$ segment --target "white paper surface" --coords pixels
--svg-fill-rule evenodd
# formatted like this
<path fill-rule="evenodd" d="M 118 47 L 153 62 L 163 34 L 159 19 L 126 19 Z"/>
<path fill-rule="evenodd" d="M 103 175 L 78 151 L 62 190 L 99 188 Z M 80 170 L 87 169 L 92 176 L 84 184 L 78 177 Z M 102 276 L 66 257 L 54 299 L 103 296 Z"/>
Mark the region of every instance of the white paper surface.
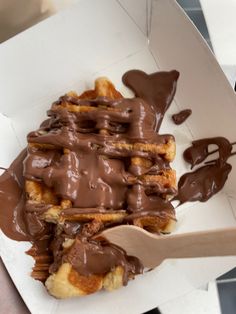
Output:
<path fill-rule="evenodd" d="M 179 176 L 188 169 L 182 158 L 182 152 L 190 143 L 193 138 L 224 135 L 235 141 L 234 119 L 236 112 L 235 97 L 229 85 L 214 59 L 188 20 L 183 15 L 173 1 L 167 0 L 153 1 L 152 14 L 152 26 L 149 51 L 148 40 L 118 2 L 109 0 L 82 0 L 74 6 L 17 36 L 0 47 L 0 111 L 4 115 L 0 115 L 0 127 L 7 130 L 7 140 L 0 136 L 1 146 L 8 155 L 0 156 L 0 163 L 7 166 L 26 143 L 26 132 L 37 129 L 52 101 L 69 90 L 81 91 L 92 86 L 94 79 L 100 75 L 109 77 L 125 96 L 132 94 L 121 83 L 121 77 L 124 72 L 133 68 L 139 68 L 149 73 L 158 70 L 157 63 L 162 70 L 176 68 L 181 72 L 177 102 L 173 103 L 167 114 L 161 131 L 175 134 L 177 145 L 177 156 L 173 165 Z M 160 268 L 137 278 L 126 287 L 110 294 L 103 292 L 80 299 L 58 301 L 48 295 L 42 285 L 30 278 L 29 274 L 33 263 L 32 259 L 23 253 L 30 244 L 13 242 L 0 234 L 0 252 L 4 262 L 22 296 L 32 313 L 45 314 L 77 312 L 84 313 L 140 313 L 190 291 L 235 266 L 236 257 L 170 261 L 166 261 Z M 188 204 L 178 209 L 177 216 L 179 220 L 176 232 L 204 230 L 235 225 L 235 203 L 233 196 L 236 189 L 236 163 L 229 180 L 230 184 L 219 194 L 206 203 Z M 185 124 L 177 126 L 171 122 L 170 115 L 182 108 L 193 108 L 193 114 Z M 195 49 L 194 53 L 190 51 L 190 43 L 185 40 L 190 40 Z M 227 128 L 220 125 L 223 120 Z M 208 114 L 213 110 L 214 115 Z M 167 24 L 170 19 L 172 24 Z M 163 33 L 165 37 L 159 35 Z"/>
<path fill-rule="evenodd" d="M 147 35 L 148 33 L 148 24 L 149 12 L 150 0 L 118 0 L 121 5 L 127 13 L 144 34 Z"/>
<path fill-rule="evenodd" d="M 67 90 L 73 88 L 85 89 L 90 82 L 93 73 L 106 68 L 139 51 L 145 47 L 147 40 L 127 14 L 116 1 L 102 0 L 82 1 L 75 5 L 20 34 L 14 38 L 2 44 L 0 50 L 1 74 L 8 73 L 0 76 L 0 111 L 10 117 L 23 110 L 36 107 L 44 103 L 44 112 L 52 101 Z"/>
<path fill-rule="evenodd" d="M 220 64 L 231 65 L 236 65 L 236 38 L 235 34 L 236 24 L 235 14 L 236 10 L 236 0 L 200 0 L 208 28 L 213 48 L 217 58 Z"/>
<path fill-rule="evenodd" d="M 197 289 L 181 297 L 172 300 L 172 301 L 160 305 L 159 308 L 162 314 L 190 314 L 188 313 L 195 314 L 221 314 L 217 288 L 215 282 L 210 282 L 208 286 L 207 290 Z"/>
<path fill-rule="evenodd" d="M 20 149 L 20 145 L 18 139 L 15 135 L 14 129 L 13 128 L 12 121 L 2 114 L 0 112 L 0 127 L 2 131 L 0 133 L 0 142 L 3 148 L 3 149 L 0 150 L 0 159 L 1 163 L 0 167 L 8 167 L 9 163 L 9 161 L 14 160 L 16 156 L 16 151 Z M 10 141 L 8 140 L 11 139 Z"/>
<path fill-rule="evenodd" d="M 109 313 L 117 313 L 132 314 L 143 313 L 161 303 L 170 300 L 174 297 L 180 296 L 192 290 L 192 287 L 184 277 L 176 271 L 176 269 L 167 263 L 164 263 L 160 268 L 137 277 L 134 281 L 130 282 L 129 286 L 115 291 L 111 294 L 103 292 L 80 299 L 78 304 L 78 299 L 68 300 L 62 300 L 58 302 L 58 306 L 56 309 L 56 313 L 62 314 L 66 312 L 72 312 L 76 307 L 80 308 L 79 313 L 92 313 L 100 314 Z M 173 285 L 173 277 L 182 289 L 176 290 L 176 284 Z"/>
<path fill-rule="evenodd" d="M 236 99 L 235 93 L 230 85 L 223 72 L 205 41 L 202 41 L 202 37 L 183 11 L 177 10 L 177 5 L 175 1 L 171 0 L 155 0 L 153 4 L 150 40 L 150 48 L 158 63 L 163 69 L 170 69 L 177 68 L 180 72 L 180 76 L 176 96 L 176 101 L 180 109 L 189 108 L 193 110 L 193 115 L 187 120 L 186 125 L 194 138 L 201 138 L 221 135 L 227 137 L 231 142 L 235 141 L 236 135 L 235 121 Z M 231 174 L 225 188 L 229 193 L 234 194 L 236 187 L 236 176 L 234 171 L 234 175 Z M 236 170 L 236 158 L 231 158 L 230 161 Z"/>

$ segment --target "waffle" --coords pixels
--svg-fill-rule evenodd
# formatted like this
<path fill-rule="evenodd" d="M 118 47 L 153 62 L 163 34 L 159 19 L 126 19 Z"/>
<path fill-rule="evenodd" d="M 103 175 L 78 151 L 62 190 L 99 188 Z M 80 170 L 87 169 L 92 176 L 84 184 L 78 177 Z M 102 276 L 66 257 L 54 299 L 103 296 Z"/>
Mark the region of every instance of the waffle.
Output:
<path fill-rule="evenodd" d="M 64 260 L 59 267 L 58 270 L 48 277 L 45 284 L 49 292 L 54 296 L 58 298 L 65 298 L 77 296 L 82 296 L 96 292 L 103 288 L 108 291 L 111 291 L 119 288 L 123 286 L 124 282 L 125 268 L 121 266 L 115 266 L 108 272 L 104 274 L 93 274 L 87 275 L 81 274 L 81 272 L 76 270 L 68 260 L 64 256 L 73 255 L 73 246 L 75 246 L 77 241 L 81 242 L 80 240 L 76 239 L 69 243 L 69 248 L 67 245 L 63 245 L 64 247 L 65 255 L 63 256 Z M 131 279 L 135 276 L 128 270 L 126 270 L 126 277 L 128 274 L 128 279 Z M 99 263 L 99 255 L 98 259 L 97 263 Z M 68 241 L 66 239 L 65 243 Z"/>
<path fill-rule="evenodd" d="M 38 225 L 48 227 L 44 237 L 57 244 L 56 254 L 54 248 L 37 255 L 32 249 L 29 253 L 36 258 L 36 264 L 33 270 L 33 277 L 44 282 L 50 294 L 58 298 L 63 298 L 86 295 L 104 289 L 111 291 L 124 285 L 140 271 L 137 261 L 118 248 L 111 248 L 123 260 L 121 264 L 113 263 L 111 268 L 104 273 L 84 273 L 77 269 L 68 256 L 74 255 L 75 245 L 86 250 L 91 246 L 97 250 L 108 250 L 106 244 L 94 243 L 93 236 L 104 229 L 122 223 L 135 225 L 155 233 L 168 233 L 172 231 L 176 222 L 174 209 L 168 201 L 176 194 L 176 180 L 175 171 L 168 166 L 175 156 L 175 142 L 172 136 L 156 134 L 153 129 L 153 113 L 145 102 L 140 99 L 138 104 L 148 112 L 145 117 L 147 129 L 142 129 L 143 139 L 138 135 L 137 124 L 140 115 L 132 99 L 125 99 L 105 77 L 95 80 L 95 89 L 86 91 L 80 95 L 71 91 L 54 103 L 48 113 L 50 118 L 42 123 L 40 129 L 28 135 L 28 153 L 24 168 L 27 217 L 37 219 Z M 89 174 L 82 167 L 85 162 L 91 163 L 91 171 L 95 173 L 92 184 L 87 178 Z M 32 231 L 32 236 L 41 237 L 45 229 L 40 227 Z M 67 235 L 67 226 L 77 226 L 76 230 Z M 87 197 L 83 192 L 88 184 L 91 191 Z M 102 165 L 101 176 L 96 178 L 97 170 Z M 68 174 L 61 179 L 61 173 Z M 73 185 L 79 182 L 76 189 Z"/>

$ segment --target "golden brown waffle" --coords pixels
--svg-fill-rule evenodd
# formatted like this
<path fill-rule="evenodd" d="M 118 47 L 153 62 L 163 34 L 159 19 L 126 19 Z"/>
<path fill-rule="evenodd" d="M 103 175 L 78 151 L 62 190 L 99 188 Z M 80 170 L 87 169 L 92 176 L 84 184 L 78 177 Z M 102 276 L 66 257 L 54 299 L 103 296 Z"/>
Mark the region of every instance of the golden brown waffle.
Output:
<path fill-rule="evenodd" d="M 53 259 L 50 253 L 48 252 L 41 252 L 40 255 L 34 245 L 27 252 L 27 254 L 33 257 L 35 261 L 35 263 L 32 269 L 32 274 L 33 278 L 40 281 L 44 283 L 49 276 L 49 268 L 52 263 L 53 263 Z"/>
<path fill-rule="evenodd" d="M 69 263 L 63 263 L 57 272 L 49 277 L 46 282 L 46 286 L 50 294 L 58 298 L 68 298 L 73 297 L 84 296 L 98 291 L 103 288 L 108 291 L 112 291 L 119 288 L 123 286 L 123 269 L 121 266 L 117 266 L 114 270 L 108 273 L 104 276 L 94 275 L 88 277 L 80 275 L 79 273 L 75 271 Z"/>
<path fill-rule="evenodd" d="M 43 208 L 37 215 L 41 221 L 55 224 L 56 228 L 56 234 L 60 234 L 63 227 L 67 222 L 77 222 L 84 225 L 83 230 L 84 234 L 91 236 L 101 230 L 106 226 L 128 222 L 152 232 L 160 232 L 167 233 L 172 231 L 175 223 L 175 214 L 174 210 L 170 210 L 160 209 L 160 214 L 150 211 L 143 215 L 133 217 L 127 208 L 114 209 L 78 208 L 73 208 L 73 202 L 67 199 L 62 199 L 56 195 L 54 190 L 50 188 L 41 181 L 36 181 L 27 179 L 25 185 L 27 204 L 31 208 Z M 121 151 L 129 156 L 130 167 L 142 167 L 142 174 L 130 175 L 127 178 L 127 183 L 132 194 L 133 186 L 141 185 L 143 190 L 158 190 L 161 198 L 165 200 L 174 195 L 176 187 L 176 180 L 175 171 L 169 168 L 165 169 L 160 169 L 153 174 L 147 172 L 151 167 L 155 166 L 154 158 L 140 157 L 140 154 L 146 153 L 152 156 L 158 155 L 167 162 L 173 161 L 175 154 L 175 143 L 172 137 L 165 141 L 159 143 L 127 142 L 112 139 L 114 134 L 110 134 L 109 130 L 101 128 L 96 136 L 109 136 L 109 146 L 115 151 Z M 63 298 L 86 295 L 97 291 L 103 288 L 109 291 L 119 288 L 123 285 L 124 270 L 121 265 L 116 267 L 105 274 L 101 275 L 84 276 L 74 269 L 69 262 L 62 262 L 58 269 L 46 279 L 46 286 L 50 294 L 58 298 Z M 116 112 L 119 109 L 111 107 L 104 102 L 97 106 L 85 103 L 87 99 L 93 100 L 102 97 L 113 99 L 122 99 L 122 95 L 118 92 L 110 81 L 105 78 L 100 78 L 95 81 L 95 89 L 86 91 L 79 96 L 74 92 L 70 92 L 65 97 L 61 97 L 60 101 L 53 104 L 51 110 L 54 113 L 59 112 L 64 110 L 70 113 L 88 115 L 93 111 L 101 111 L 105 114 L 112 111 Z M 39 153 L 42 151 L 60 151 L 61 156 L 72 153 L 68 147 L 61 147 L 60 144 L 40 143 L 35 142 L 31 139 L 28 145 L 28 149 Z M 33 276 L 38 279 L 44 281 L 47 274 L 52 257 L 45 254 L 41 256 L 36 256 L 36 265 L 33 271 Z M 65 239 L 61 246 L 62 250 L 62 257 L 66 253 L 73 247 L 74 239 Z M 48 133 L 47 129 L 39 130 L 37 134 L 42 136 Z M 84 103 L 77 104 L 78 101 L 84 100 Z M 99 144 L 93 143 L 94 146 L 99 148 Z M 104 158 L 109 158 L 104 152 Z M 131 219 L 125 219 L 131 217 Z"/>
<path fill-rule="evenodd" d="M 109 291 L 122 287 L 123 283 L 124 270 L 122 266 L 118 266 L 109 272 L 103 275 L 95 275 L 85 276 L 81 274 L 73 268 L 71 264 L 67 262 L 63 262 L 57 271 L 48 277 L 45 284 L 50 294 L 58 298 L 66 298 L 78 296 L 82 296 L 90 294 L 98 291 L 103 288 Z M 65 250 L 68 252 L 75 242 L 66 240 L 64 244 Z M 65 244 L 69 241 L 69 245 Z"/>

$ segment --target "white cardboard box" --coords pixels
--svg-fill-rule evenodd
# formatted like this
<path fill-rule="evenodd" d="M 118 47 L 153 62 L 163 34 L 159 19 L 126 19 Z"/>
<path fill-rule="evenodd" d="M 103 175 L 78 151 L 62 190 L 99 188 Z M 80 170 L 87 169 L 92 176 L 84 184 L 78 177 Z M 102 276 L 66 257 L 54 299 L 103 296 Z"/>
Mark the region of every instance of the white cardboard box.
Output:
<path fill-rule="evenodd" d="M 201 4 L 207 24 L 214 52 L 220 64 L 227 65 L 236 65 L 236 54 L 235 35 L 236 21 L 235 17 L 236 7 L 236 0 L 200 0 Z M 218 21 L 220 16 L 220 22 Z"/>
<path fill-rule="evenodd" d="M 179 175 L 189 170 L 182 157 L 182 152 L 193 139 L 220 135 L 225 136 L 230 140 L 236 140 L 235 118 L 236 110 L 236 98 L 232 89 L 212 54 L 196 29 L 174 0 L 135 1 L 131 0 L 81 0 L 77 4 L 18 35 L 0 46 L 0 135 L 0 165 L 7 167 L 26 143 L 26 134 L 31 130 L 37 129 L 52 101 L 69 90 L 81 91 L 92 86 L 94 78 L 101 76 L 108 76 L 123 94 L 129 96 L 130 92 L 121 84 L 121 75 L 129 69 L 138 68 L 150 73 L 160 69 L 164 70 L 177 69 L 181 74 L 175 100 L 167 114 L 161 129 L 162 133 L 168 132 L 175 135 L 178 149 L 176 159 L 173 165 Z M 32 279 L 29 274 L 34 261 L 23 252 L 29 247 L 29 243 L 20 243 L 7 239 L 1 232 L 0 237 L 0 250 L 1 256 L 20 293 L 33 314 L 74 313 L 104 314 L 113 313 L 134 314 L 143 312 L 187 293 L 222 274 L 236 265 L 236 257 L 175 260 L 167 261 L 155 270 L 138 277 L 126 287 L 112 293 L 101 292 L 80 299 L 64 300 L 57 300 L 49 296 L 42 285 Z M 234 168 L 223 191 L 206 203 L 194 203 L 186 204 L 177 210 L 178 224 L 176 233 L 235 226 L 236 202 L 236 159 L 230 158 Z M 185 108 L 192 108 L 193 114 L 183 126 L 175 126 L 170 119 L 171 114 Z M 134 6 L 139 3 L 139 8 Z"/>

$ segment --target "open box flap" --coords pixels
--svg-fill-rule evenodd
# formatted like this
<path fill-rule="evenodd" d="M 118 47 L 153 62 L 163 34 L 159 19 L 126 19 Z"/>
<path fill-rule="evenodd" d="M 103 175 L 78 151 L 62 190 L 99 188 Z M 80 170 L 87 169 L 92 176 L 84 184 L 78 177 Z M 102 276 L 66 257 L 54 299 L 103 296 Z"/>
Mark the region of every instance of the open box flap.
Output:
<path fill-rule="evenodd" d="M 15 159 L 16 157 L 16 152 L 20 152 L 21 148 L 18 138 L 16 136 L 14 128 L 11 120 L 2 114 L 0 112 L 0 130 L 1 128 L 0 137 L 1 148 L 0 153 L 0 167 L 6 168 L 10 166 L 11 161 Z M 0 174 L 1 172 L 3 170 L 0 170 Z"/>
<path fill-rule="evenodd" d="M 14 116 L 17 112 L 37 106 L 40 101 L 44 104 L 45 97 L 49 97 L 49 103 L 70 88 L 80 87 L 82 91 L 86 87 L 84 82 L 90 82 L 91 75 L 96 71 L 104 69 L 117 62 L 143 49 L 147 43 L 147 39 L 117 1 L 101 0 L 80 1 L 66 10 L 38 24 L 1 45 L 0 54 L 0 63 L 1 73 L 8 73 L 0 76 L 0 112 L 10 117 Z M 83 85 L 80 84 L 79 80 L 83 80 Z"/>
<path fill-rule="evenodd" d="M 191 123 L 191 131 L 194 137 L 213 136 L 219 133 L 234 141 L 236 136 L 236 129 L 231 127 L 235 125 L 236 99 L 236 95 L 225 76 L 210 49 L 192 22 L 174 0 L 152 0 L 151 26 L 150 41 L 150 48 L 159 67 L 163 69 L 176 69 L 180 72 L 180 76 L 176 96 L 176 100 L 180 108 L 192 108 L 195 119 Z M 218 124 L 217 130 L 211 126 Z M 198 126 L 200 121 L 201 127 Z"/>
<path fill-rule="evenodd" d="M 235 18 L 236 4 L 235 0 L 229 0 L 225 1 L 219 0 L 200 0 L 201 6 L 203 10 L 206 22 L 212 43 L 214 51 L 220 64 L 227 65 L 236 65 L 236 55 L 235 36 L 236 20 Z"/>
<path fill-rule="evenodd" d="M 177 69 L 180 73 L 176 97 L 176 101 L 179 109 L 191 108 L 193 112 L 194 119 L 189 119 L 186 124 L 194 139 L 207 137 L 220 136 L 224 136 L 232 142 L 236 140 L 235 115 L 236 117 L 236 95 L 229 83 L 211 51 L 206 43 L 191 21 L 174 0 L 152 0 L 151 26 L 150 41 L 150 48 L 157 62 L 161 69 Z M 231 158 L 230 162 L 233 166 L 233 170 L 230 175 L 225 188 L 232 196 L 236 190 L 236 158 Z"/>
<path fill-rule="evenodd" d="M 208 46 L 191 21 L 174 0 L 152 0 L 151 17 L 150 49 L 160 69 L 177 69 L 180 73 L 175 101 L 179 109 L 191 108 L 194 116 L 185 123 L 188 130 L 185 134 L 189 132 L 188 140 L 214 136 L 224 136 L 234 142 L 236 138 L 235 120 L 236 112 L 236 95 Z M 235 226 L 235 216 L 236 166 L 236 158 L 230 158 L 233 169 L 222 192 L 206 203 L 186 204 L 185 211 L 179 213 L 179 226 L 175 233 L 202 230 Z M 214 258 L 203 259 L 182 260 L 172 262 L 188 277 L 195 287 L 202 285 L 205 279 L 212 280 L 218 276 L 220 272 L 224 273 L 229 267 L 235 267 L 236 257 Z M 176 136 L 177 147 L 178 151 L 178 136 Z"/>
<path fill-rule="evenodd" d="M 151 1 L 149 0 L 117 0 L 131 18 L 140 29 L 147 37 L 149 29 L 150 11 L 150 7 Z"/>

